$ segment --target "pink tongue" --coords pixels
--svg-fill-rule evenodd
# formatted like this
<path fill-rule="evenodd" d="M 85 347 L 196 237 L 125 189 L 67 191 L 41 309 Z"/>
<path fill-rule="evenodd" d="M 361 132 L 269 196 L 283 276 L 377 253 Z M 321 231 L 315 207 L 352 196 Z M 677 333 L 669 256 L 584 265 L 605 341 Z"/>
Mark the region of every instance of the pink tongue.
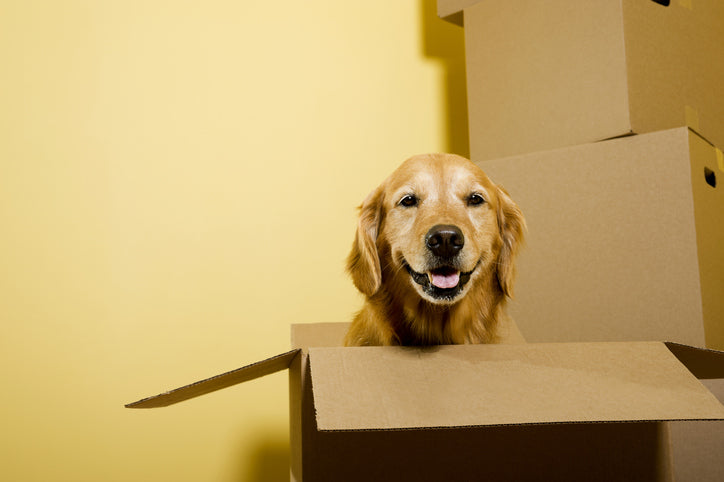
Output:
<path fill-rule="evenodd" d="M 430 273 L 432 279 L 431 280 L 432 284 L 438 288 L 445 289 L 453 288 L 458 285 L 459 281 L 459 273 L 456 272 L 451 274 L 440 274 Z"/>

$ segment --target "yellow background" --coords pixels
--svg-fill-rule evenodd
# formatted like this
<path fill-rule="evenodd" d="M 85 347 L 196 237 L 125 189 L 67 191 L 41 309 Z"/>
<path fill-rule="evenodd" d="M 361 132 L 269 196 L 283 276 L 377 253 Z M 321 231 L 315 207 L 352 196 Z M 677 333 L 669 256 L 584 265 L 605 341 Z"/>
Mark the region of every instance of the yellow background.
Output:
<path fill-rule="evenodd" d="M 145 411 L 123 409 L 123 404 L 287 350 L 290 323 L 348 321 L 362 302 L 342 269 L 355 227 L 355 207 L 403 158 L 425 151 L 467 152 L 462 29 L 436 19 L 434 0 L 300 1 L 186 0 L 0 0 L 0 305 L 1 419 L 0 479 L 10 481 L 207 481 L 282 480 L 288 475 L 287 376 L 281 373 L 168 408 Z"/>

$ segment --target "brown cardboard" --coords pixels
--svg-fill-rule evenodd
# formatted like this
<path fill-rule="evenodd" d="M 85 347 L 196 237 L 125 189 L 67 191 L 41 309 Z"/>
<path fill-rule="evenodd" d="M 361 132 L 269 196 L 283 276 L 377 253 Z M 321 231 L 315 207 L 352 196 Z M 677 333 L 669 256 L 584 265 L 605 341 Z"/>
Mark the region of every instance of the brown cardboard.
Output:
<path fill-rule="evenodd" d="M 268 375 L 288 368 L 293 359 L 297 356 L 300 350 L 295 349 L 246 366 L 163 393 L 159 395 L 146 398 L 126 405 L 126 408 L 153 408 L 164 407 L 248 381 Z"/>
<path fill-rule="evenodd" d="M 668 425 L 656 420 L 724 420 L 724 407 L 710 394 L 662 343 L 525 344 L 427 347 L 314 348 L 316 337 L 322 345 L 340 345 L 347 324 L 293 325 L 293 341 L 310 345 L 190 386 L 225 387 L 239 380 L 274 371 L 289 361 L 291 410 L 292 480 L 672 480 L 673 472 Z M 682 358 L 697 366 L 724 365 L 724 353 L 679 346 Z M 166 406 L 164 399 L 180 402 L 182 395 L 196 396 L 198 392 L 181 388 L 128 406 Z M 408 412 L 413 414 L 412 422 L 402 422 Z M 367 405 L 371 410 L 360 412 Z"/>
<path fill-rule="evenodd" d="M 504 186 L 522 209 L 528 224 L 527 244 L 519 259 L 515 300 L 509 304 L 509 312 L 529 341 L 626 341 L 667 340 L 695 346 L 724 349 L 724 183 L 724 167 L 719 165 L 722 153 L 686 127 L 664 131 L 478 163 L 494 181 Z M 707 183 L 705 172 L 716 176 L 716 188 Z"/>
<path fill-rule="evenodd" d="M 303 481 L 305 473 L 310 474 L 311 467 L 324 466 L 324 462 L 318 462 L 322 444 L 319 433 L 316 428 L 316 419 L 313 398 L 311 379 L 309 375 L 308 358 L 308 348 L 312 346 L 328 346 L 337 347 L 342 345 L 349 323 L 317 323 L 313 324 L 292 324 L 291 329 L 291 347 L 302 350 L 302 355 L 294 360 L 290 367 L 289 383 L 290 389 L 290 445 L 291 449 L 290 468 L 290 480 L 295 481 Z M 315 480 L 310 476 L 306 476 L 307 480 Z"/>
<path fill-rule="evenodd" d="M 468 7 L 476 3 L 481 0 L 437 0 L 437 13 L 440 18 L 455 24 L 462 26 L 463 24 L 463 10 Z"/>
<path fill-rule="evenodd" d="M 497 2 L 488 1 L 438 0 L 438 12 L 445 18 L 460 24 L 460 11 L 464 10 L 471 158 L 479 161 L 585 143 L 636 133 L 645 133 L 687 125 L 717 145 L 724 145 L 724 27 L 724 3 L 719 0 L 672 1 L 667 7 L 652 0 L 618 0 L 591 2 L 568 0 Z"/>
<path fill-rule="evenodd" d="M 703 423 L 691 422 L 671 422 L 672 448 L 672 454 L 676 463 L 674 467 L 675 480 L 680 481 L 713 482 L 721 482 L 724 478 L 724 464 L 722 460 L 722 455 L 724 448 L 724 421 Z M 703 384 L 724 403 L 724 378 L 702 380 Z"/>
<path fill-rule="evenodd" d="M 724 461 L 722 457 L 722 448 L 724 448 L 724 421 L 714 421 L 705 423 L 685 422 L 671 422 L 670 427 L 672 446 L 672 456 L 675 461 L 674 472 L 675 480 L 681 481 L 714 482 L 719 482 L 724 479 Z M 720 402 L 724 403 L 724 364 L 717 363 L 716 358 L 721 357 L 721 352 L 696 349 L 688 346 L 671 343 L 666 345 L 678 359 L 685 365 Z"/>
<path fill-rule="evenodd" d="M 701 380 L 724 379 L 724 365 L 721 351 L 697 348 L 677 343 L 670 342 L 666 342 L 666 345 L 669 350 L 695 377 Z M 723 397 L 717 396 L 721 399 Z"/>
<path fill-rule="evenodd" d="M 318 430 L 369 430 L 587 422 L 628 422 L 724 418 L 724 407 L 672 354 L 662 342 L 639 342 L 635 343 L 576 343 L 442 346 L 426 348 L 366 347 L 350 349 L 342 348 L 310 348 L 309 352 Z"/>

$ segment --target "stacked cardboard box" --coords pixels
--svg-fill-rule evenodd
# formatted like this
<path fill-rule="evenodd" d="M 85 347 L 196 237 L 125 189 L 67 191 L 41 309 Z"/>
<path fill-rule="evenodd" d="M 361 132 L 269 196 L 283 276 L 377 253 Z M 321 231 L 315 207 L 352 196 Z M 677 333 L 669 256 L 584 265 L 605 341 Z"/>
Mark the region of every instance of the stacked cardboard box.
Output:
<path fill-rule="evenodd" d="M 438 0 L 439 16 L 465 25 L 471 157 L 518 201 L 529 223 L 529 243 L 521 263 L 517 300 L 511 310 L 528 341 L 598 341 L 663 339 L 724 350 L 724 156 L 718 146 L 724 146 L 724 2 L 716 0 L 608 0 L 595 2 L 518 0 L 504 3 L 469 0 Z"/>
<path fill-rule="evenodd" d="M 565 342 L 667 340 L 724 351 L 724 157 L 720 148 L 724 141 L 724 2 L 713 0 L 613 0 L 580 2 L 570 0 L 493 2 L 477 0 L 438 0 L 438 15 L 465 28 L 471 157 L 520 204 L 529 225 L 528 246 L 521 259 L 515 300 L 510 311 L 529 342 Z M 684 480 L 720 480 L 724 472 L 724 423 L 696 425 L 672 424 L 677 476 Z M 724 380 L 706 382 L 724 401 Z"/>
<path fill-rule="evenodd" d="M 686 127 L 479 163 L 489 175 L 507 189 L 526 215 L 529 230 L 527 246 L 520 259 L 516 298 L 509 309 L 528 341 L 624 341 L 660 339 L 724 350 L 724 187 L 707 183 L 708 173 L 724 175 L 717 165 L 718 151 L 694 132 Z"/>
<path fill-rule="evenodd" d="M 479 161 L 592 142 L 634 133 L 645 133 L 688 125 L 715 146 L 724 146 L 724 27 L 724 2 L 717 0 L 617 0 L 591 1 L 551 0 L 544 1 L 520 0 L 504 2 L 465 0 L 438 0 L 438 14 L 453 21 L 464 22 L 466 50 L 471 156 Z"/>
<path fill-rule="evenodd" d="M 724 353 L 703 347 L 724 348 L 724 218 L 722 192 L 724 161 L 716 145 L 724 145 L 724 105 L 722 65 L 724 3 L 717 0 L 681 0 L 669 6 L 667 0 L 564 0 L 536 1 L 438 0 L 440 15 L 465 25 L 472 157 L 497 181 L 506 186 L 526 214 L 530 231 L 512 312 L 521 329 L 509 321 L 500 345 L 340 348 L 347 323 L 292 325 L 292 350 L 212 378 L 127 405 L 136 409 L 165 406 L 289 368 L 292 480 L 602 480 L 721 480 L 723 437 Z M 594 141 L 635 133 L 640 135 L 601 142 Z"/>

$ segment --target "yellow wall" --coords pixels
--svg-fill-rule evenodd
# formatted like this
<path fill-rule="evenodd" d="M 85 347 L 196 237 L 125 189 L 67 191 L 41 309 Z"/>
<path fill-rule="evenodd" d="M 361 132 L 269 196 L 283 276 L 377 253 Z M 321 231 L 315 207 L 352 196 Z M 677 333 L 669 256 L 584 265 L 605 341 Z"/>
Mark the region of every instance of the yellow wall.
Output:
<path fill-rule="evenodd" d="M 0 480 L 17 481 L 201 481 L 278 480 L 288 473 L 287 380 L 284 372 L 166 409 L 131 411 L 122 404 L 287 350 L 290 323 L 346 321 L 362 303 L 342 269 L 355 227 L 355 205 L 405 157 L 419 152 L 449 150 L 466 154 L 462 30 L 436 19 L 434 0 L 300 1 L 186 0 L 0 0 L 0 315 L 1 409 Z"/>

